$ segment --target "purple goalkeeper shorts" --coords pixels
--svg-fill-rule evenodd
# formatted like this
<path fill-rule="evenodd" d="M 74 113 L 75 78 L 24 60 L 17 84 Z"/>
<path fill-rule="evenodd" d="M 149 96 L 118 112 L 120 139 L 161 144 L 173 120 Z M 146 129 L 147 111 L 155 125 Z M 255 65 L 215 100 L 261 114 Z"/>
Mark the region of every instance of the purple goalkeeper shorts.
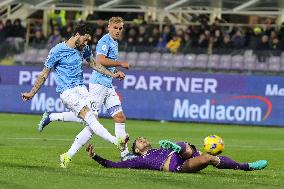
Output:
<path fill-rule="evenodd" d="M 178 153 L 173 153 L 170 161 L 169 167 L 169 171 L 172 172 L 180 172 L 182 168 L 183 163 L 187 160 L 181 158 L 180 155 L 176 154 Z"/>
<path fill-rule="evenodd" d="M 183 159 L 179 154 L 175 153 L 173 153 L 173 154 L 170 161 L 169 167 L 169 171 L 172 172 L 181 172 L 183 164 L 187 159 Z M 201 155 L 199 153 L 195 146 L 188 143 L 191 147 L 193 151 L 193 153 L 191 157 L 192 158 L 194 158 Z M 183 148 L 185 148 L 185 144 L 187 143 L 178 143 L 178 145 L 179 145 Z"/>

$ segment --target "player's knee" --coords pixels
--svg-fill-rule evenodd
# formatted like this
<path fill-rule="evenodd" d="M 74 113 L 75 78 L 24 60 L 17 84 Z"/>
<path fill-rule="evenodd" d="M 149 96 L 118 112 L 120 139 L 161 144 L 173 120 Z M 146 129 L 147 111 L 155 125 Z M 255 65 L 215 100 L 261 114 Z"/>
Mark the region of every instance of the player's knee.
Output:
<path fill-rule="evenodd" d="M 202 157 L 200 161 L 201 161 L 202 164 L 208 164 L 206 165 L 212 164 L 212 163 L 214 160 L 214 156 L 213 156 L 209 154 L 205 154 L 200 157 Z"/>
<path fill-rule="evenodd" d="M 193 150 L 188 143 L 185 143 L 184 147 L 185 148 L 181 150 L 185 152 L 182 153 L 182 158 L 187 159 L 191 157 L 192 157 L 193 151 Z"/>
<path fill-rule="evenodd" d="M 191 147 L 188 143 L 185 143 L 185 152 L 192 154 L 193 153 L 193 149 Z"/>
<path fill-rule="evenodd" d="M 83 107 L 79 113 L 79 115 L 78 116 L 83 119 L 85 119 L 86 114 L 91 110 L 87 107 L 89 106 L 84 106 L 86 107 Z"/>
<path fill-rule="evenodd" d="M 116 114 L 113 116 L 114 121 L 117 123 L 125 123 L 126 122 L 126 118 L 124 114 L 122 113 L 124 112 L 120 112 Z"/>

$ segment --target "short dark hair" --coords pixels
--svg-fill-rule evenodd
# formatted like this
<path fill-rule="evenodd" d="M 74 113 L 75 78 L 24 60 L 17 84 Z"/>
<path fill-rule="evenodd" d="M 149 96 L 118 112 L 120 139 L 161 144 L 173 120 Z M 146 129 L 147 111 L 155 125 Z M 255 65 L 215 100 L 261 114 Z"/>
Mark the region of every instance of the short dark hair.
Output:
<path fill-rule="evenodd" d="M 78 32 L 81 35 L 89 34 L 92 38 L 94 34 L 94 28 L 91 24 L 87 23 L 81 23 L 79 24 L 75 27 L 75 28 L 73 32 L 73 36 L 75 36 Z"/>

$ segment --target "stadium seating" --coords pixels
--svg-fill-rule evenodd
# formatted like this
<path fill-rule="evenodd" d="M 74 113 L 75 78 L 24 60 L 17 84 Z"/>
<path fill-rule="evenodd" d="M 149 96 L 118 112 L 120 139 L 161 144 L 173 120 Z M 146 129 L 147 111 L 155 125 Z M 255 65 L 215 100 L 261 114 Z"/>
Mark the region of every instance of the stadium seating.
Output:
<path fill-rule="evenodd" d="M 194 54 L 188 54 L 184 56 L 183 65 L 185 68 L 194 68 L 196 55 Z"/>
<path fill-rule="evenodd" d="M 231 68 L 231 55 L 221 55 L 219 65 L 219 69 L 224 70 L 230 70 Z"/>
<path fill-rule="evenodd" d="M 235 55 L 223 55 L 213 54 L 209 55 L 205 54 L 177 54 L 154 52 L 151 53 L 147 52 L 127 52 L 123 51 L 119 52 L 119 60 L 123 61 L 127 61 L 134 69 L 153 70 L 179 70 L 183 69 L 192 70 L 217 71 L 228 71 L 263 72 L 267 72 L 267 71 L 275 73 L 284 72 L 284 52 L 279 56 L 275 56 L 267 57 L 266 61 L 262 62 L 258 61 L 257 57 L 252 50 L 247 50 Z M 22 64 L 42 64 L 45 60 L 48 55 L 49 51 L 48 49 L 39 49 L 29 48 L 23 53 L 15 55 L 14 58 L 15 62 Z"/>
<path fill-rule="evenodd" d="M 218 68 L 219 63 L 220 59 L 219 55 L 215 54 L 211 55 L 210 54 L 207 67 L 211 70 L 217 70 Z"/>
<path fill-rule="evenodd" d="M 254 71 L 255 70 L 256 56 L 254 55 L 245 55 L 244 62 L 244 70 L 250 71 Z"/>
<path fill-rule="evenodd" d="M 45 59 L 46 61 L 46 57 L 47 57 L 49 52 L 48 49 L 40 49 L 39 51 L 38 49 L 38 53 L 36 57 L 36 62 L 40 63 L 44 63 Z"/>
<path fill-rule="evenodd" d="M 20 54 L 16 54 L 14 57 L 14 61 L 17 63 L 21 64 L 25 64 L 25 56 L 24 55 L 26 54 L 22 53 Z"/>
<path fill-rule="evenodd" d="M 231 68 L 234 70 L 239 70 L 239 71 L 244 69 L 244 56 L 240 55 L 236 55 L 232 56 L 232 61 Z"/>
<path fill-rule="evenodd" d="M 180 69 L 180 68 L 184 67 L 184 62 L 185 56 L 182 54 L 177 54 L 179 55 L 174 55 L 172 58 L 172 63 L 174 68 Z"/>
<path fill-rule="evenodd" d="M 38 50 L 36 49 L 31 48 L 27 50 L 25 55 L 26 57 L 25 59 L 27 63 L 37 63 L 36 61 L 38 54 Z"/>
<path fill-rule="evenodd" d="M 164 53 L 161 57 L 160 66 L 165 68 L 169 68 L 173 67 L 173 56 L 176 56 L 170 53 Z"/>
<path fill-rule="evenodd" d="M 161 58 L 161 53 L 157 52 L 154 52 L 150 54 L 150 57 L 148 63 L 149 66 L 156 69 L 157 68 L 159 67 Z"/>
<path fill-rule="evenodd" d="M 142 52 L 140 53 L 139 53 L 136 64 L 136 67 L 141 67 L 139 68 L 147 67 L 148 65 L 148 63 L 150 55 L 148 52 Z"/>
<path fill-rule="evenodd" d="M 198 55 L 197 55 L 195 63 L 195 66 L 194 67 L 198 69 L 205 69 L 207 68 L 208 60 L 208 55 L 206 54 L 200 54 Z"/>
<path fill-rule="evenodd" d="M 280 57 L 276 56 L 272 56 L 272 58 L 271 56 L 269 60 L 268 69 L 269 71 L 278 72 L 280 71 Z"/>
<path fill-rule="evenodd" d="M 129 62 L 130 65 L 135 66 L 136 64 L 137 59 L 138 55 L 138 53 L 136 52 L 131 52 L 127 53 L 126 57 L 126 61 Z"/>
<path fill-rule="evenodd" d="M 266 62 L 256 62 L 255 70 L 258 71 L 267 71 L 268 65 L 268 63 Z"/>
<path fill-rule="evenodd" d="M 123 51 L 119 53 L 118 56 L 118 60 L 122 61 L 126 61 L 126 57 L 127 53 Z"/>

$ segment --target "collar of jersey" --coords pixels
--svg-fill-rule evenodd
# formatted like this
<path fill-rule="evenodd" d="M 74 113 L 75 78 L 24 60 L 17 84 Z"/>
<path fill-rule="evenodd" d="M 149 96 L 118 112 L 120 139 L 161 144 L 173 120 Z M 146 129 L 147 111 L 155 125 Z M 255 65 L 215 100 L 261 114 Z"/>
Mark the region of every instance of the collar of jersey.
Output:
<path fill-rule="evenodd" d="M 65 41 L 61 42 L 64 43 L 65 46 L 70 49 L 76 50 L 76 49 L 71 47 L 67 45 Z"/>
<path fill-rule="evenodd" d="M 118 42 L 112 38 L 108 32 L 107 36 L 108 35 L 111 40 L 111 41 L 116 42 Z"/>
<path fill-rule="evenodd" d="M 67 48 L 75 51 L 80 53 L 82 51 L 80 51 L 75 48 L 73 48 L 67 45 L 65 41 L 61 42 L 64 43 L 64 44 Z M 86 48 L 87 44 L 86 46 L 83 48 Z"/>

